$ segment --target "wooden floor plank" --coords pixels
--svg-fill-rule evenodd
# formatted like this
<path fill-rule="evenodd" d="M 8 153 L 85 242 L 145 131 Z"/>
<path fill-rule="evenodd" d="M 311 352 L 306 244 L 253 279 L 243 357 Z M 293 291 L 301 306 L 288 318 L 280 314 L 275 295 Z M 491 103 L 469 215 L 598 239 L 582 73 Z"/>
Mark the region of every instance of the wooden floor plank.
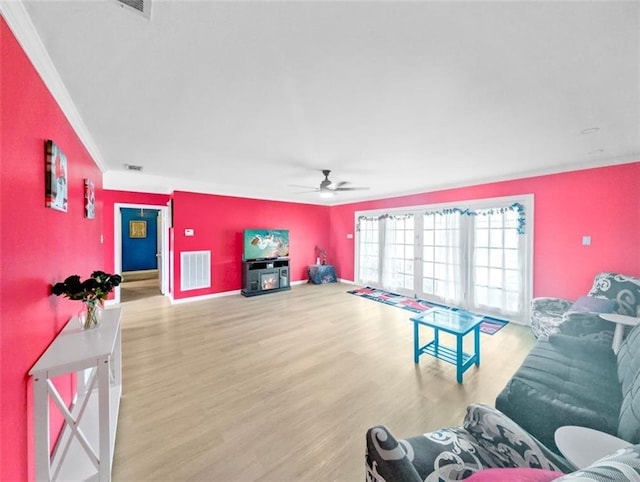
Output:
<path fill-rule="evenodd" d="M 200 480 L 215 481 L 364 480 L 364 436 L 369 425 L 386 424 L 397 436 L 405 437 L 461 422 L 467 405 L 477 401 L 491 404 L 534 344 L 530 329 L 511 323 L 494 336 L 481 335 L 481 367 L 467 370 L 463 384 L 456 384 L 454 366 L 424 355 L 417 366 L 413 364 L 411 312 L 347 294 L 350 285 L 339 284 L 299 285 L 289 291 L 248 298 L 237 295 L 175 305 L 160 295 L 123 303 L 123 391 L 113 472 L 114 481 L 167 481 Z M 421 331 L 426 340 L 430 330 Z"/>

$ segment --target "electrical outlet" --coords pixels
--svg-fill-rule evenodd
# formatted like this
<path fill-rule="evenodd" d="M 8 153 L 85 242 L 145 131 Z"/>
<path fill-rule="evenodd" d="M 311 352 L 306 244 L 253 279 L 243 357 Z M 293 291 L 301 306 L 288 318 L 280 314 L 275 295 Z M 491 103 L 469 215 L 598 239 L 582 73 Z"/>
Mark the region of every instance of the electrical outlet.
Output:
<path fill-rule="evenodd" d="M 583 236 L 582 241 L 582 245 L 585 246 L 589 246 L 591 243 L 591 236 Z"/>

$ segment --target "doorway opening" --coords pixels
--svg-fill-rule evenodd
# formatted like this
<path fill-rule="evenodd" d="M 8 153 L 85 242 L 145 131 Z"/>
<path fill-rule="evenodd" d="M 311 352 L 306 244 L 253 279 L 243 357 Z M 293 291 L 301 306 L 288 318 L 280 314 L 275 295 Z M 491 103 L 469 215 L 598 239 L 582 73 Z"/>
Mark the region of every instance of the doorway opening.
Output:
<path fill-rule="evenodd" d="M 168 235 L 169 227 L 167 222 L 168 216 L 168 206 L 128 204 L 116 203 L 114 215 L 115 222 L 114 231 L 114 261 L 115 271 L 123 275 L 123 283 L 115 290 L 115 303 L 132 301 L 162 295 L 168 296 L 169 276 Z"/>

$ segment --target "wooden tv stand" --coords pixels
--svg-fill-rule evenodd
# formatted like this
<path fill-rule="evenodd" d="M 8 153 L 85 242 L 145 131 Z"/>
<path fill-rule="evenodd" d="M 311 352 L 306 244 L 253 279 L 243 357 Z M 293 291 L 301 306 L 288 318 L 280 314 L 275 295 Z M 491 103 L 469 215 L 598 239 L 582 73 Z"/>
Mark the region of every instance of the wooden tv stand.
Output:
<path fill-rule="evenodd" d="M 247 261 L 242 261 L 242 285 L 241 294 L 245 296 L 254 296 L 264 294 L 277 292 L 291 289 L 290 282 L 290 278 L 289 259 L 278 259 Z"/>

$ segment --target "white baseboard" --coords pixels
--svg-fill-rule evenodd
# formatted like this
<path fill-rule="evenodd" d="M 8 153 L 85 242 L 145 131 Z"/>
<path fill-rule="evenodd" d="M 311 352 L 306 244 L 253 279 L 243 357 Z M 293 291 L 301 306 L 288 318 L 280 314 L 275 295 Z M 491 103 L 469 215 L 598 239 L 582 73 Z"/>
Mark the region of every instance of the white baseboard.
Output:
<path fill-rule="evenodd" d="M 170 300 L 171 304 L 178 304 L 196 301 L 199 301 L 216 298 L 234 295 L 241 294 L 241 290 L 233 290 L 231 291 L 221 292 L 198 296 L 176 299 L 171 295 L 169 295 Z M 290 283 L 290 286 L 307 284 L 308 280 L 300 280 L 298 281 L 294 281 Z"/>
<path fill-rule="evenodd" d="M 338 278 L 338 282 L 348 284 L 354 285 L 356 284 L 355 281 L 351 280 L 344 279 L 340 278 Z"/>
<path fill-rule="evenodd" d="M 233 290 L 231 291 L 221 292 L 198 296 L 176 299 L 171 295 L 170 300 L 171 304 L 178 304 L 196 301 L 200 301 L 239 294 L 241 293 L 241 290 Z"/>

